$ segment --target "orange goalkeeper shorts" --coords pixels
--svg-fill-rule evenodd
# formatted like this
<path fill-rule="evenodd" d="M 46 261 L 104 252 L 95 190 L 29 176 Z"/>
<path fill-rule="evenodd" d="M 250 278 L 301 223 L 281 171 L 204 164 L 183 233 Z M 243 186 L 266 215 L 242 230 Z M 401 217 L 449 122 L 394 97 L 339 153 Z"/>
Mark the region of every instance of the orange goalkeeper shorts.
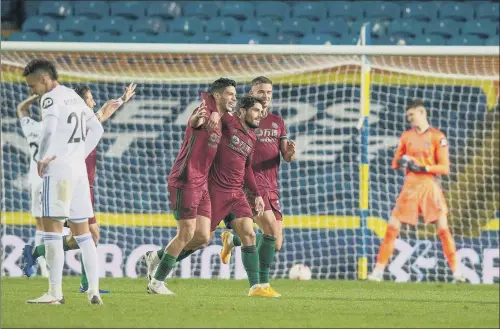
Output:
<path fill-rule="evenodd" d="M 424 179 L 418 182 L 413 181 L 413 182 L 406 181 L 398 197 L 392 213 L 393 217 L 397 218 L 400 222 L 412 225 L 416 225 L 420 214 L 422 214 L 425 223 L 430 223 L 434 222 L 443 215 L 448 216 L 448 208 L 441 188 L 436 181 Z"/>

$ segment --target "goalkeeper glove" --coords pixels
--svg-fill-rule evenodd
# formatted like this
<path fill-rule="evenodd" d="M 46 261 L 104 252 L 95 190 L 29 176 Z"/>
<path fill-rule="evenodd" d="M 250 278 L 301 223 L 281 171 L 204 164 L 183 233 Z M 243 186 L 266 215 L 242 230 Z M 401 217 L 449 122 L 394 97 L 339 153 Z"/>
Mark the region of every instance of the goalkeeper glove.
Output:
<path fill-rule="evenodd" d="M 427 168 L 425 166 L 421 166 L 412 161 L 410 161 L 407 166 L 408 170 L 412 172 L 427 172 Z"/>

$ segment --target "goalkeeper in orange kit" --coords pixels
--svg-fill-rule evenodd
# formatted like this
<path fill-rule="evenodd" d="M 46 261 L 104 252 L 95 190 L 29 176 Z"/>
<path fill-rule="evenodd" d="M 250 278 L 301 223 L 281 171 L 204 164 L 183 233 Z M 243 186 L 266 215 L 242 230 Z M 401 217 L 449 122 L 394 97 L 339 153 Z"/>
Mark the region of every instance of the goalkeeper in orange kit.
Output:
<path fill-rule="evenodd" d="M 450 170 L 448 142 L 444 133 L 429 124 L 424 103 L 420 100 L 414 100 L 406 109 L 407 118 L 412 128 L 401 135 L 400 142 L 392 163 L 394 169 L 406 168 L 406 177 L 404 185 L 398 197 L 387 227 L 386 233 L 379 250 L 375 267 L 372 273 L 367 278 L 372 281 L 382 281 L 385 268 L 394 251 L 394 242 L 399 234 L 401 223 L 416 225 L 419 216 L 421 213 L 426 224 L 437 222 L 438 230 L 438 235 L 441 241 L 443 250 L 456 282 L 465 282 L 459 270 L 456 258 L 456 247 L 448 225 L 448 210 L 440 184 L 440 175 L 447 175 Z"/>

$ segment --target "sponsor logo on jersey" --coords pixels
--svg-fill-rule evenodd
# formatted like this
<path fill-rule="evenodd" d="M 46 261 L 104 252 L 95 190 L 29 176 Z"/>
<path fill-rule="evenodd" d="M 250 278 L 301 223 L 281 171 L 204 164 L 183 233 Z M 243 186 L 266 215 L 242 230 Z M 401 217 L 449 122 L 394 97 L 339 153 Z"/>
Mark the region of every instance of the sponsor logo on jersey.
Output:
<path fill-rule="evenodd" d="M 42 108 L 45 109 L 53 105 L 53 100 L 49 97 L 48 97 L 44 99 L 42 104 Z"/>

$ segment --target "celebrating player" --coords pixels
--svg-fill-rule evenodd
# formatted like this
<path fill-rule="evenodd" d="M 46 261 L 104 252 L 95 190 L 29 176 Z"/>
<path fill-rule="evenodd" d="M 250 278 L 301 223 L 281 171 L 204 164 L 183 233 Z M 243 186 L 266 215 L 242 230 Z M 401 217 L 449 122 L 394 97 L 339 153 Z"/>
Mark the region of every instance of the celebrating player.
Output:
<path fill-rule="evenodd" d="M 101 123 L 105 121 L 114 114 L 117 109 L 124 103 L 128 102 L 135 94 L 136 84 L 131 83 L 125 90 L 124 94 L 120 98 L 110 100 L 104 104 L 102 108 L 95 114 L 98 119 Z M 33 265 L 36 260 L 39 264 L 45 254 L 45 245 L 38 243 L 35 248 L 27 244 L 23 252 L 24 264 L 23 271 L 28 278 L 33 274 Z M 96 148 L 86 157 L 86 165 L 90 190 L 90 195 L 93 208 L 94 206 L 94 184 L 96 168 L 97 154 Z M 75 89 L 77 93 L 85 102 L 93 111 L 96 104 L 88 86 L 82 86 Z M 100 231 L 94 215 L 92 218 L 89 218 L 89 228 L 93 239 L 97 246 L 100 236 Z M 75 239 L 72 235 L 63 236 L 63 247 L 64 251 L 78 249 L 78 245 Z M 88 282 L 83 261 L 81 258 L 82 274 L 80 288 L 81 293 L 87 292 L 88 288 Z M 99 291 L 101 294 L 109 293 L 109 291 L 100 289 Z M 41 198 L 38 202 L 41 203 Z"/>
<path fill-rule="evenodd" d="M 218 109 L 224 112 L 230 111 L 236 103 L 236 81 L 224 78 L 215 81 L 210 88 L 211 98 L 202 93 L 202 104 L 194 111 L 189 120 L 181 148 L 168 178 L 168 187 L 172 207 L 177 224 L 177 234 L 164 249 L 146 253 L 145 258 L 148 270 L 148 293 L 170 295 L 174 294 L 165 285 L 166 278 L 176 263 L 195 251 L 190 249 L 183 250 L 196 234 L 195 244 L 206 244 L 210 238 L 211 198 L 209 194 L 207 182 L 210 168 L 216 154 L 221 137 Z M 212 113 L 209 121 L 207 112 Z M 213 99 L 216 104 L 211 104 Z"/>
<path fill-rule="evenodd" d="M 41 207 L 42 179 L 37 172 L 37 163 L 36 161 L 38 153 L 42 126 L 41 122 L 37 121 L 30 117 L 29 107 L 38 99 L 38 95 L 32 95 L 17 106 L 17 114 L 20 120 L 21 128 L 30 148 L 31 157 L 29 173 L 30 190 L 31 198 L 31 211 L 32 215 L 35 219 L 36 224 L 35 245 L 40 245 L 43 241 L 42 212 Z M 45 258 L 41 257 L 38 262 L 42 276 L 47 277 L 48 275 Z M 34 272 L 33 267 L 30 267 L 30 276 Z"/>
<path fill-rule="evenodd" d="M 457 264 L 455 243 L 449 229 L 447 220 L 448 210 L 439 181 L 439 175 L 447 175 L 450 170 L 448 142 L 443 132 L 429 125 L 425 106 L 422 100 L 415 100 L 407 106 L 406 112 L 408 120 L 412 128 L 401 135 L 399 144 L 392 163 L 393 169 L 406 168 L 406 177 L 404 185 L 399 195 L 389 221 L 384 239 L 379 250 L 375 267 L 368 279 L 372 281 L 382 281 L 384 270 L 394 250 L 394 242 L 399 234 L 401 223 L 416 225 L 420 213 L 426 223 L 432 223 L 437 221 L 438 235 L 441 241 L 444 253 L 456 281 L 461 282 L 465 281 L 461 274 Z"/>
<path fill-rule="evenodd" d="M 96 146 L 103 133 L 103 127 L 89 108 L 74 90 L 60 85 L 57 80 L 57 70 L 52 62 L 42 59 L 34 59 L 26 66 L 23 73 L 32 93 L 40 96 L 43 124 L 37 162 L 38 174 L 43 177 L 42 196 L 42 218 L 46 251 L 46 260 L 49 273 L 50 288 L 49 292 L 36 299 L 26 301 L 30 303 L 61 304 L 65 302 L 62 292 L 62 278 L 64 262 L 64 252 L 62 246 L 62 238 L 63 220 L 69 219 L 77 242 L 80 247 L 89 281 L 88 299 L 91 304 L 102 304 L 98 287 L 99 283 L 97 253 L 89 229 L 88 218 L 93 216 L 85 164 L 85 158 Z"/>
<path fill-rule="evenodd" d="M 244 182 L 255 197 L 254 203 L 258 216 L 262 216 L 264 209 L 264 202 L 259 191 L 252 168 L 252 159 L 255 149 L 256 137 L 253 129 L 258 128 L 262 116 L 263 106 L 263 101 L 253 96 L 244 96 L 240 101 L 238 116 L 224 113 L 221 119 L 222 123 L 222 138 L 209 178 L 209 190 L 212 203 L 212 217 L 211 230 L 214 231 L 220 222 L 224 219 L 228 228 L 232 228 L 241 239 L 242 243 L 242 261 L 246 271 L 250 285 L 249 296 L 257 296 L 274 297 L 279 294 L 271 294 L 270 290 L 262 289 L 259 283 L 259 256 L 256 245 L 256 237 L 253 228 L 252 211 L 243 190 Z"/>
<path fill-rule="evenodd" d="M 270 113 L 269 109 L 272 98 L 273 88 L 272 81 L 265 77 L 259 76 L 252 81 L 250 94 L 263 100 L 263 117 L 260 121 L 259 127 L 255 131 L 257 139 L 252 165 L 259 190 L 263 198 L 265 206 L 263 216 L 254 216 L 255 221 L 264 233 L 257 233 L 256 238 L 259 255 L 259 281 L 263 289 L 267 289 L 273 294 L 277 294 L 269 285 L 269 271 L 275 255 L 281 248 L 283 240 L 283 233 L 282 216 L 279 201 L 279 191 L 277 181 L 280 162 L 280 154 L 287 163 L 295 160 L 295 143 L 287 138 L 287 131 L 283 120 L 280 116 Z M 221 261 L 225 264 L 229 263 L 233 246 L 241 246 L 241 241 L 239 237 L 225 230 L 222 234 L 223 247 L 221 251 Z"/>

